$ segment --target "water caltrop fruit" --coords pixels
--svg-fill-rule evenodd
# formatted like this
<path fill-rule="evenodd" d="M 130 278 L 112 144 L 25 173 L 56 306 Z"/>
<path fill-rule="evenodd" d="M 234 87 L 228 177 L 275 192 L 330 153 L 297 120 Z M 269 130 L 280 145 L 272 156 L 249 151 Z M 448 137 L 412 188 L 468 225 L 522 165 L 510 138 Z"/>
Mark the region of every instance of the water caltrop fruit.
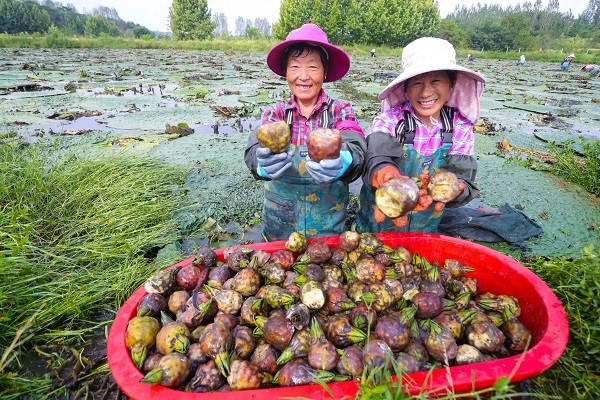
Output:
<path fill-rule="evenodd" d="M 285 121 L 278 121 L 278 122 L 263 124 L 257 128 L 256 135 L 260 146 L 269 149 L 272 154 L 278 154 L 287 151 L 291 138 L 289 127 Z"/>
<path fill-rule="evenodd" d="M 460 192 L 458 179 L 454 173 L 447 171 L 438 171 L 432 175 L 428 186 L 428 190 L 434 201 L 439 201 L 445 203 L 454 199 Z"/>
<path fill-rule="evenodd" d="M 342 144 L 341 132 L 337 129 L 318 128 L 309 133 L 307 139 L 308 155 L 313 161 L 318 162 L 325 159 L 334 159 L 339 158 Z"/>
<path fill-rule="evenodd" d="M 414 208 L 418 202 L 419 196 L 419 189 L 417 185 L 412 179 L 405 177 L 400 177 L 388 181 L 379 187 L 375 193 L 375 201 L 380 210 L 387 216 L 391 218 L 396 218 L 404 215 Z"/>

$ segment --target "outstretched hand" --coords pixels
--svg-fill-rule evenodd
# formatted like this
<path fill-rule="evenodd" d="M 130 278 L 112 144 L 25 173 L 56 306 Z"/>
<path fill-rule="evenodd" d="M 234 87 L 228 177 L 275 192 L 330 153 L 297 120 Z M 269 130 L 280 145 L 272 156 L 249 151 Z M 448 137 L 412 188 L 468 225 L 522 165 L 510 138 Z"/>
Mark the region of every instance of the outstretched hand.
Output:
<path fill-rule="evenodd" d="M 276 154 L 272 154 L 269 148 L 259 147 L 256 152 L 257 161 L 260 166 L 268 176 L 270 179 L 279 179 L 283 174 L 292 164 L 293 151 L 290 149 L 286 152 Z"/>

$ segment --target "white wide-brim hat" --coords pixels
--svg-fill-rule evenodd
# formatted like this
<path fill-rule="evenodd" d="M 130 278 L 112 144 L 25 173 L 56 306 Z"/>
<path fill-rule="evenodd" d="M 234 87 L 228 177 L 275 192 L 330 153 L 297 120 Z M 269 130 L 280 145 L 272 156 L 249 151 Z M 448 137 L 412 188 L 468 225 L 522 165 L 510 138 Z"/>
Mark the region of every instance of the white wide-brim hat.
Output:
<path fill-rule="evenodd" d="M 402 72 L 377 96 L 382 102 L 382 112 L 392 107 L 407 102 L 404 84 L 408 79 L 424 73 L 443 70 L 448 70 L 456 72 L 456 80 L 449 99 L 446 103 L 449 107 L 457 108 L 461 114 L 474 123 L 479 117 L 479 101 L 485 85 L 485 78 L 480 74 L 468 68 L 456 64 L 456 53 L 452 44 L 445 40 L 432 37 L 423 37 L 413 41 L 404 47 L 402 54 Z"/>

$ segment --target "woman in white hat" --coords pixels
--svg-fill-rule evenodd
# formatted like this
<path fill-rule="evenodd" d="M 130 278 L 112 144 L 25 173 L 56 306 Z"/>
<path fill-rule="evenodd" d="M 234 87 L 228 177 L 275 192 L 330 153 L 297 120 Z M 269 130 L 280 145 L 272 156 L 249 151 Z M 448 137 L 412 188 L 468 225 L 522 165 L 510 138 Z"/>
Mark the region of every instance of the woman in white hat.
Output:
<path fill-rule="evenodd" d="M 568 71 L 573 59 L 575 58 L 575 55 L 572 53 L 565 57 L 561 64 L 561 70 L 564 71 Z"/>
<path fill-rule="evenodd" d="M 267 107 L 263 114 L 262 124 L 284 121 L 289 125 L 291 133 L 291 145 L 287 152 L 272 155 L 269 149 L 260 147 L 255 132 L 251 133 L 245 153 L 245 162 L 255 178 L 264 181 L 265 197 L 263 207 L 263 234 L 267 240 L 286 240 L 292 232 L 299 232 L 309 237 L 320 235 L 335 235 L 344 231 L 347 216 L 346 211 L 349 201 L 349 183 L 361 177 L 366 149 L 366 141 L 349 102 L 330 98 L 322 88 L 324 82 L 340 80 L 349 71 L 350 59 L 344 50 L 330 43 L 324 31 L 315 24 L 305 24 L 290 32 L 285 40 L 273 47 L 267 55 L 267 63 L 271 70 L 286 79 L 292 95 L 290 99 Z M 340 129 L 342 138 L 341 155 L 336 159 L 328 159 L 317 162 L 310 159 L 307 154 L 306 140 L 309 132 L 318 128 Z"/>
<path fill-rule="evenodd" d="M 456 63 L 455 49 L 447 40 L 429 37 L 424 37 L 411 42 L 402 51 L 402 72 L 379 95 L 383 109 L 374 119 L 370 133 L 367 138 L 368 147 L 360 199 L 360 208 L 357 220 L 357 228 L 362 231 L 409 231 L 436 232 L 445 203 L 432 202 L 422 192 L 419 204 L 405 216 L 394 218 L 386 217 L 376 205 L 374 191 L 387 181 L 402 176 L 417 177 L 425 171 L 445 170 L 454 173 L 459 179 L 460 194 L 446 205 L 450 207 L 465 204 L 478 194 L 478 190 L 474 183 L 477 167 L 474 151 L 474 141 L 473 126 L 479 116 L 479 101 L 486 81 L 483 76 Z"/>

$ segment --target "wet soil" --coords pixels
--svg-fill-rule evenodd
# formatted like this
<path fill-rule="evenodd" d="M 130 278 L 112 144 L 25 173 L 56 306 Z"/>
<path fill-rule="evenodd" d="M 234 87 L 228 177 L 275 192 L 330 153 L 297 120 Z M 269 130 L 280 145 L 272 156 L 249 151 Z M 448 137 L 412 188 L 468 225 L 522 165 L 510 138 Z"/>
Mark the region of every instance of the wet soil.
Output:
<path fill-rule="evenodd" d="M 257 126 L 263 108 L 280 98 L 288 98 L 287 83 L 265 67 L 264 54 L 208 51 L 78 49 L 74 50 L 0 49 L 0 141 L 15 140 L 41 143 L 52 148 L 56 157 L 70 151 L 88 157 L 117 152 L 158 158 L 189 170 L 186 182 L 190 207 L 178 216 L 178 222 L 187 239 L 176 250 L 185 252 L 190 245 L 207 240 L 235 240 L 244 243 L 261 240 L 255 221 L 260 217 L 262 193 L 260 184 L 252 179 L 243 161 L 243 152 L 249 132 Z M 513 61 L 492 60 L 458 61 L 484 74 L 488 81 L 481 104 L 481 118 L 490 128 L 477 134 L 476 141 L 479 169 L 476 182 L 482 191 L 479 200 L 493 209 L 506 203 L 517 208 L 542 226 L 545 234 L 529 241 L 531 254 L 577 256 L 585 245 L 600 242 L 600 207 L 597 199 L 581 189 L 552 175 L 507 162 L 507 157 L 497 151 L 496 145 L 502 138 L 519 147 L 547 152 L 548 142 L 561 143 L 568 140 L 600 141 L 600 78 L 589 78 L 574 64 L 569 72 L 561 72 L 558 63 L 529 62 L 523 67 L 516 67 Z M 397 57 L 353 57 L 350 71 L 343 80 L 324 85 L 329 95 L 350 100 L 365 132 L 379 108 L 376 96 L 399 72 L 400 51 Z M 191 127 L 191 134 L 168 134 L 167 127 L 180 124 Z M 351 186 L 354 194 L 360 186 L 358 182 Z"/>

